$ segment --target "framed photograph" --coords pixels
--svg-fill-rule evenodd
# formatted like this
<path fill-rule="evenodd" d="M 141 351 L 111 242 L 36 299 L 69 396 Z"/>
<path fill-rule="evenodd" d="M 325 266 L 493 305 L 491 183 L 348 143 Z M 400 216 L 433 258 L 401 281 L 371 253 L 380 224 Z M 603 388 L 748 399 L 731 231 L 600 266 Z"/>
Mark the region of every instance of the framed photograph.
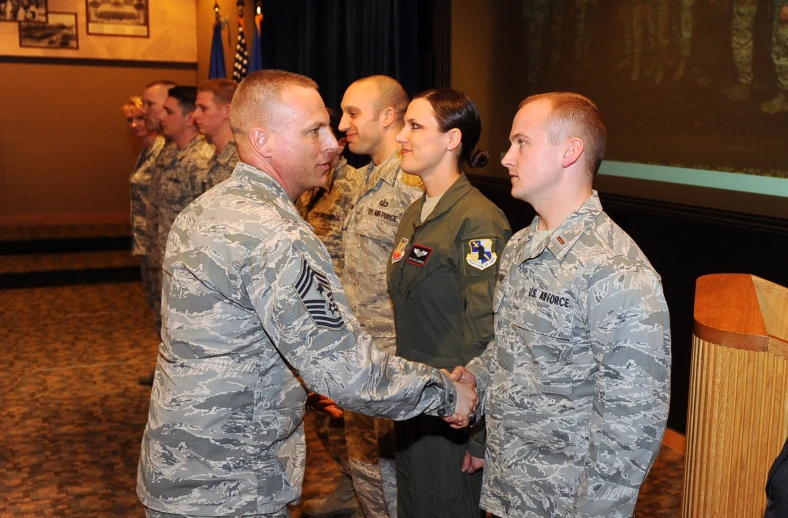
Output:
<path fill-rule="evenodd" d="M 92 35 L 139 37 L 149 38 L 149 15 L 148 0 L 86 0 L 87 28 L 87 34 Z"/>
<path fill-rule="evenodd" d="M 0 22 L 30 22 L 47 23 L 47 0 L 0 0 Z"/>
<path fill-rule="evenodd" d="M 78 49 L 77 13 L 55 12 L 50 11 L 47 16 L 48 21 L 44 23 L 27 21 L 19 23 L 19 47 L 26 47 L 50 49 L 67 49 L 74 50 Z"/>

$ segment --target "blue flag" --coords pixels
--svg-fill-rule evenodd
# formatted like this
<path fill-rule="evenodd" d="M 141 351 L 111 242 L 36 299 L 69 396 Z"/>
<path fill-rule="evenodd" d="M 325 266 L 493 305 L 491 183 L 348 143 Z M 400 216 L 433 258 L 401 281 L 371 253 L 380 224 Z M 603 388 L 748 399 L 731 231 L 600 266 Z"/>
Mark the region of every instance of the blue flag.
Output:
<path fill-rule="evenodd" d="M 216 22 L 214 26 L 211 50 L 209 72 L 209 79 L 222 78 L 226 78 L 226 69 L 224 55 L 224 49 L 222 39 L 222 26 L 220 22 Z"/>
<path fill-rule="evenodd" d="M 261 11 L 258 6 L 258 13 L 255 18 L 254 33 L 251 54 L 251 58 L 248 70 L 249 73 L 264 69 L 263 68 L 262 58 L 261 53 L 261 44 L 260 40 L 261 22 L 263 18 Z"/>

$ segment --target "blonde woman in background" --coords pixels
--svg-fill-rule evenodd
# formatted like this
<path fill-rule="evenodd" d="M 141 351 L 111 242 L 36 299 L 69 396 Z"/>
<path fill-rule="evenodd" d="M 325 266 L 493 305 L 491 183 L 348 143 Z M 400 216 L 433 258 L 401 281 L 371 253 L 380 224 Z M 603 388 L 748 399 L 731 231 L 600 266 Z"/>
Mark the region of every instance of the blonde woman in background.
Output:
<path fill-rule="evenodd" d="M 166 140 L 157 131 L 146 129 L 142 99 L 134 95 L 122 107 L 122 111 L 132 135 L 140 140 L 143 147 L 129 180 L 131 195 L 131 224 L 132 254 L 139 257 L 143 284 L 149 305 L 154 312 L 157 333 L 161 330 L 160 301 L 156 299 L 160 295 L 161 275 L 160 267 L 153 264 L 149 259 L 149 254 L 152 250 L 158 233 L 158 222 L 157 208 L 154 204 L 153 188 L 154 164 Z"/>

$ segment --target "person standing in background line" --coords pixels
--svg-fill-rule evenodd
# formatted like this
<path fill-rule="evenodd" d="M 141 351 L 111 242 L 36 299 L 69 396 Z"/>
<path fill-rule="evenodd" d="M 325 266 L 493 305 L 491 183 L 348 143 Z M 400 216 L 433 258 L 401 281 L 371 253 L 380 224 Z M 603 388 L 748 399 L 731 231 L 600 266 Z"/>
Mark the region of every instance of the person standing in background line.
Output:
<path fill-rule="evenodd" d="M 161 276 L 158 269 L 150 263 L 150 255 L 156 242 L 155 204 L 151 193 L 152 187 L 152 171 L 156 159 L 165 143 L 165 138 L 155 129 L 148 129 L 145 119 L 144 105 L 141 97 L 134 96 L 122 106 L 122 110 L 132 134 L 140 141 L 143 146 L 129 180 L 131 200 L 131 226 L 132 254 L 139 257 L 142 282 L 149 306 L 155 312 L 160 310 L 160 300 L 156 302 L 155 297 L 160 295 Z M 160 331 L 160 314 L 155 316 L 157 327 L 157 336 Z"/>
<path fill-rule="evenodd" d="M 235 82 L 225 79 L 213 79 L 202 84 L 198 87 L 194 113 L 194 121 L 199 132 L 203 135 L 213 144 L 215 151 L 208 163 L 208 167 L 202 182 L 202 192 L 207 190 L 229 177 L 238 161 L 238 155 L 230 124 L 229 114 L 233 95 L 237 87 Z"/>
<path fill-rule="evenodd" d="M 350 209 L 343 228 L 344 263 L 342 280 L 349 302 L 362 328 L 371 335 L 382 349 L 391 354 L 397 349 L 392 307 L 386 280 L 387 263 L 394 248 L 394 239 L 399 222 L 406 208 L 423 193 L 423 185 L 418 177 L 404 173 L 400 168 L 401 156 L 396 136 L 403 127 L 403 119 L 409 100 L 402 86 L 391 77 L 378 75 L 361 79 L 350 85 L 344 94 L 341 105 L 343 114 L 339 129 L 345 132 L 348 145 L 353 153 L 370 156 L 371 164 L 360 169 L 363 179 L 358 198 Z M 345 412 L 346 441 L 354 487 L 366 518 L 397 517 L 396 500 L 395 442 L 392 422 L 386 419 L 372 418 L 352 412 Z"/>
<path fill-rule="evenodd" d="M 156 155 L 151 158 L 149 186 L 147 192 L 148 199 L 146 203 L 145 224 L 149 246 L 148 252 L 145 256 L 145 261 L 143 279 L 147 277 L 149 281 L 142 283 L 146 290 L 146 296 L 153 310 L 157 335 L 161 334 L 161 262 L 162 258 L 158 252 L 158 222 L 159 216 L 158 193 L 158 184 L 160 177 L 160 164 L 177 149 L 175 143 L 165 137 L 162 147 Z M 147 131 L 162 134 L 161 122 L 165 115 L 164 106 L 168 96 L 168 90 L 176 85 L 173 81 L 159 80 L 146 85 L 142 94 L 144 122 Z M 142 384 L 152 385 L 152 375 L 139 379 Z"/>
<path fill-rule="evenodd" d="M 170 89 L 164 106 L 165 116 L 162 121 L 163 134 L 173 141 L 177 148 L 174 155 L 166 157 L 168 161 L 160 171 L 157 194 L 159 205 L 159 222 L 157 248 L 159 256 L 163 259 L 169 231 L 177 215 L 190 203 L 204 192 L 204 185 L 202 181 L 208 169 L 208 162 L 216 149 L 198 131 L 194 123 L 194 116 L 197 88 L 192 86 L 177 86 Z"/>

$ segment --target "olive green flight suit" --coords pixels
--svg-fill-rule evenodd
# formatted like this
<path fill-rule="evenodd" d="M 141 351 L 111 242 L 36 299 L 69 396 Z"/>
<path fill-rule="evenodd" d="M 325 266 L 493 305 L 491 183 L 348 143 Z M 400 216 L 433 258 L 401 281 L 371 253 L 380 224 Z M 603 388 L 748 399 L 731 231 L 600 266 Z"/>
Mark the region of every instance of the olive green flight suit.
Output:
<path fill-rule="evenodd" d="M 435 367 L 449 369 L 466 363 L 483 352 L 493 336 L 493 315 L 492 298 L 498 271 L 498 259 L 512 233 L 505 215 L 475 188 L 463 174 L 443 196 L 425 222 L 420 222 L 425 196 L 413 203 L 404 214 L 398 229 L 395 246 L 388 268 L 390 293 L 393 304 L 397 339 L 397 355 L 422 362 Z M 460 472 L 466 451 L 476 457 L 484 457 L 484 423 L 471 429 L 455 430 L 439 418 L 419 417 L 395 424 L 397 443 L 396 463 L 397 469 L 398 513 L 400 518 L 428 516 L 483 517 L 485 513 L 479 509 L 482 475 L 481 470 L 472 475 Z"/>

